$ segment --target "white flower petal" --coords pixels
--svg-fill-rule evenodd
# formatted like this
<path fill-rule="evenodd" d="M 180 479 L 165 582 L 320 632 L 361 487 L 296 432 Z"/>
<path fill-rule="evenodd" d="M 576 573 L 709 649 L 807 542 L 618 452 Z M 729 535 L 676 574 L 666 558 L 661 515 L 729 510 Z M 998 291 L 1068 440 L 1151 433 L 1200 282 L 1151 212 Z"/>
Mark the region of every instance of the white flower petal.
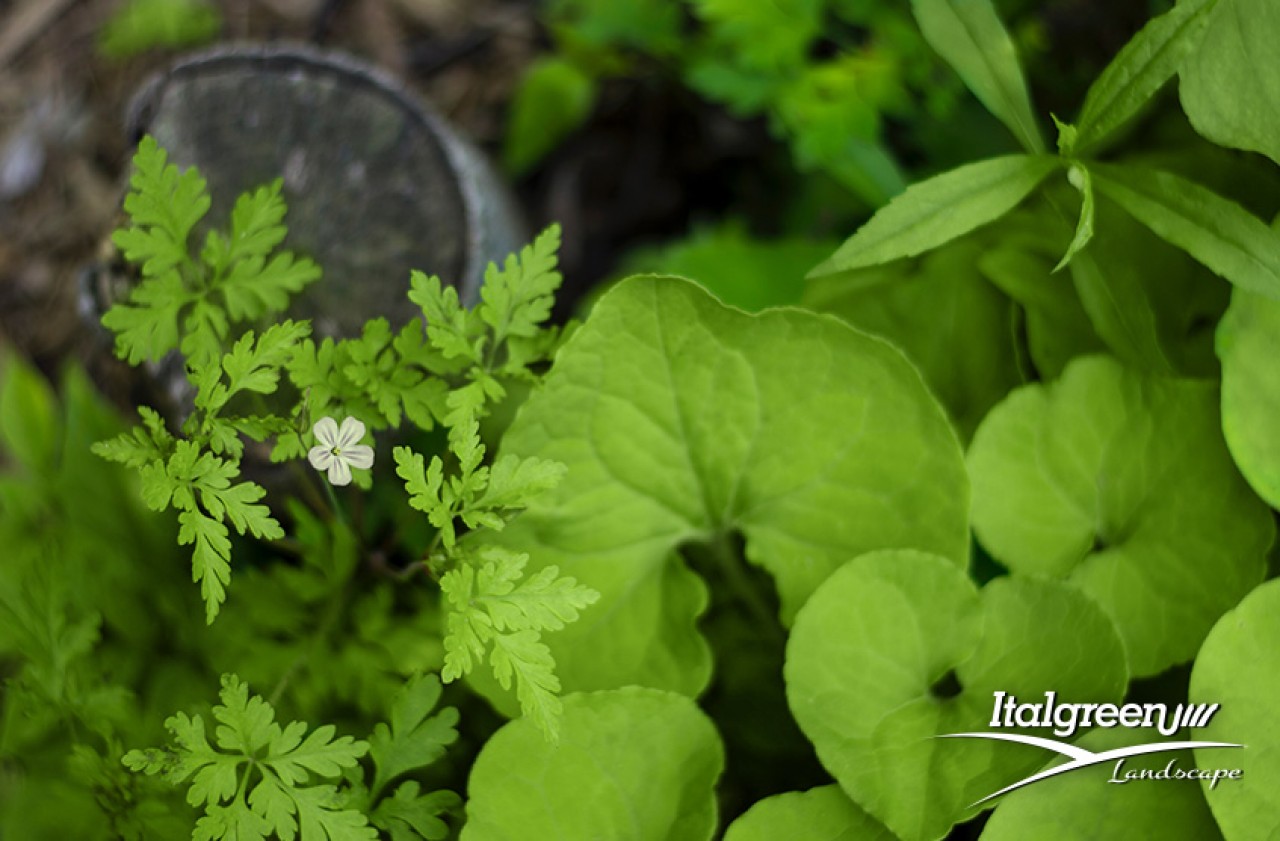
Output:
<path fill-rule="evenodd" d="M 322 445 L 317 445 L 309 450 L 308 455 L 308 460 L 315 469 L 322 471 L 327 469 L 335 458 L 330 447 Z"/>
<path fill-rule="evenodd" d="M 337 448 L 344 450 L 359 443 L 366 433 L 366 426 L 359 420 L 349 416 L 343 421 L 337 437 Z"/>
<path fill-rule="evenodd" d="M 368 469 L 372 466 L 374 459 L 374 450 L 371 446 L 357 444 L 343 449 L 340 457 L 344 460 L 352 467 L 359 469 Z"/>
<path fill-rule="evenodd" d="M 328 477 L 331 484 L 335 486 L 344 486 L 349 484 L 353 478 L 350 469 L 345 461 L 340 457 L 334 458 L 328 469 Z"/>
<path fill-rule="evenodd" d="M 338 446 L 337 442 L 339 430 L 336 422 L 330 417 L 325 416 L 318 421 L 313 428 L 313 432 L 318 442 L 326 446 L 326 448 L 332 448 Z"/>

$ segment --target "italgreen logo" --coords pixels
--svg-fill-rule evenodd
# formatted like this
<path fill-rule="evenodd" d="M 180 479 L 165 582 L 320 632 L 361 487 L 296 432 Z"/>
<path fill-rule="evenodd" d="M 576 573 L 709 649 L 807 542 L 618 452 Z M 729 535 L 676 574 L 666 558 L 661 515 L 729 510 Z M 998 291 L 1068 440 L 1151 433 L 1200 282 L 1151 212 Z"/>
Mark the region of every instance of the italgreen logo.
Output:
<path fill-rule="evenodd" d="M 990 726 L 994 731 L 944 734 L 940 738 L 977 738 L 1018 743 L 1050 750 L 1067 757 L 1068 761 L 1022 779 L 975 802 L 974 806 L 1033 783 L 1083 768 L 1115 761 L 1108 783 L 1125 784 L 1141 780 L 1207 780 L 1211 790 L 1224 780 L 1240 780 L 1244 770 L 1237 768 L 1182 768 L 1175 756 L 1161 769 L 1125 769 L 1130 757 L 1190 749 L 1243 748 L 1244 744 L 1212 741 L 1164 741 L 1127 746 L 1096 753 L 1063 741 L 1022 733 L 999 732 L 1003 728 L 1051 728 L 1055 737 L 1070 738 L 1081 728 L 1152 728 L 1169 737 L 1185 728 L 1200 728 L 1207 725 L 1220 708 L 1219 704 L 1179 704 L 1171 706 L 1163 703 L 1125 704 L 1060 702 L 1053 691 L 1046 692 L 1042 702 L 1020 703 L 1015 695 L 996 690 Z"/>

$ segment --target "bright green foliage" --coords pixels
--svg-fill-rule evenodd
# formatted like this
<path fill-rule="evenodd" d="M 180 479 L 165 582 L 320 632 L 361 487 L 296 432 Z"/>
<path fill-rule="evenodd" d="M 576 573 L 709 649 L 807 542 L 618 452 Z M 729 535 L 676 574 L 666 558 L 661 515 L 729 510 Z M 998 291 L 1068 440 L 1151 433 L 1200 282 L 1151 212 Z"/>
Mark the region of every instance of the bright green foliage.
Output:
<path fill-rule="evenodd" d="M 988 242 L 1008 242 L 1007 231 L 998 231 L 985 238 L 963 238 L 914 260 L 900 260 L 866 269 L 809 280 L 802 303 L 811 309 L 835 314 L 853 326 L 892 341 L 907 354 L 947 410 L 960 435 L 967 440 L 985 413 L 1022 379 L 1016 356 L 1013 303 L 980 272 L 981 255 L 988 250 Z M 1018 276 L 1039 280 L 1042 287 L 1056 282 L 1048 277 L 1036 278 L 1024 269 Z"/>
<path fill-rule="evenodd" d="M 831 252 L 833 245 L 796 238 L 765 240 L 750 237 L 740 224 L 730 222 L 719 227 L 697 231 L 685 240 L 658 248 L 645 250 L 629 255 L 626 267 L 628 273 L 661 273 L 685 277 L 697 282 L 725 303 L 753 313 L 771 307 L 800 303 L 804 288 L 803 272 Z"/>
<path fill-rule="evenodd" d="M 1222 423 L 1225 439 L 1238 467 L 1255 492 L 1275 508 L 1280 508 L 1280 437 L 1276 433 L 1277 420 L 1280 416 L 1280 367 L 1275 363 L 1280 357 L 1280 303 L 1236 289 L 1230 306 L 1217 329 L 1217 351 L 1222 363 Z"/>
<path fill-rule="evenodd" d="M 519 176 L 561 143 L 588 118 L 598 90 L 596 81 L 572 62 L 556 57 L 543 57 L 527 68 L 514 95 L 509 126 L 504 145 L 504 160 L 507 170 Z"/>
<path fill-rule="evenodd" d="M 883 551 L 864 555 L 834 572 L 800 611 L 788 642 L 785 677 L 790 708 L 829 772 L 856 803 L 906 841 L 941 838 L 955 822 L 974 814 L 973 803 L 1032 771 L 1043 757 L 1025 747 L 970 739 L 939 739 L 934 736 L 984 730 L 991 715 L 993 691 L 1031 698 L 1051 689 L 1072 700 L 1114 701 L 1122 697 L 1127 680 L 1124 648 L 1112 623 L 1093 601 L 1071 587 L 1043 580 L 999 578 L 979 592 L 958 566 L 944 558 L 912 551 Z M 939 694 L 933 689 L 953 674 L 959 693 Z"/>
<path fill-rule="evenodd" d="M 564 466 L 536 458 L 501 457 L 492 467 L 479 466 L 486 450 L 479 440 L 477 423 L 472 419 L 461 434 L 451 436 L 451 449 L 458 462 L 458 474 L 445 478 L 444 463 L 438 455 L 424 471 L 422 457 L 403 446 L 395 449 L 397 472 L 405 481 L 412 508 L 425 512 L 438 533 L 439 554 L 429 553 L 426 562 L 432 570 L 445 570 L 439 581 L 448 605 L 444 680 L 453 681 L 469 673 L 488 654 L 496 678 L 505 690 L 514 686 L 522 708 L 551 737 L 556 733 L 560 704 L 555 694 L 561 687 L 553 672 L 554 660 L 539 634 L 545 630 L 558 630 L 578 618 L 578 612 L 598 600 L 598 594 L 550 566 L 527 578 L 523 577 L 527 556 L 473 542 L 458 544 L 456 520 L 469 529 L 502 530 L 512 515 L 561 481 Z"/>
<path fill-rule="evenodd" d="M 1172 841 L 1218 841 L 1222 836 L 1203 797 L 1198 796 L 1190 782 L 1140 780 L 1121 784 L 1108 782 L 1117 766 L 1112 761 L 1066 773 L 1013 792 L 1003 798 L 983 830 L 982 841 L 1024 841 L 1029 838 L 1050 837 L 1058 841 L 1093 841 L 1097 839 L 1163 838 Z M 1168 738 L 1154 729 L 1092 729 L 1073 743 L 1095 753 L 1136 744 L 1160 743 Z M 1164 770 L 1172 759 L 1184 771 L 1196 765 L 1189 750 L 1126 758 L 1120 773 L 1143 770 L 1154 771 Z M 1213 757 L 1208 767 L 1235 766 L 1240 754 L 1233 750 L 1218 749 L 1206 754 Z M 1178 738 L 1205 738 L 1181 734 Z M 1064 757 L 1046 767 L 1062 764 Z"/>
<path fill-rule="evenodd" d="M 1210 141 L 1226 146 L 1260 152 L 1280 164 L 1280 70 L 1274 62 L 1255 59 L 1271 54 L 1280 25 L 1280 8 L 1268 0 L 1217 0 L 1208 12 L 1205 30 L 1196 48 L 1179 68 L 1181 102 L 1193 126 Z"/>
<path fill-rule="evenodd" d="M 1099 601 L 1116 623 L 1124 639 L 1134 675 L 1150 675 L 1191 658 L 1218 617 L 1261 581 L 1275 530 L 1269 513 L 1240 477 L 1221 439 L 1216 388 L 1206 382 L 1147 377 L 1128 371 L 1110 359 L 1098 357 L 1075 361 L 1054 385 L 1030 385 L 1012 392 L 980 425 L 969 452 L 974 530 L 987 551 L 1017 574 L 1069 579 Z"/>
<path fill-rule="evenodd" d="M 504 440 L 504 455 L 551 459 L 567 466 L 565 479 L 493 539 L 514 552 L 527 553 L 532 574 L 553 567 L 601 593 L 601 601 L 583 618 L 548 640 L 566 689 L 585 689 L 643 683 L 697 695 L 707 684 L 711 652 L 695 626 L 707 603 L 706 584 L 675 552 L 690 541 L 712 542 L 738 532 L 746 538 L 746 560 L 772 575 L 785 624 L 826 576 L 850 556 L 881 546 L 915 546 L 946 554 L 962 564 L 968 557 L 967 490 L 959 446 L 939 407 L 899 351 L 827 317 L 791 310 L 769 311 L 754 317 L 723 306 L 692 283 L 670 278 L 641 277 L 622 282 L 599 300 L 587 322 L 562 349 L 543 387 L 530 398 Z M 752 612 L 752 623 L 768 628 L 779 618 L 767 609 Z M 758 601 L 748 586 L 733 595 L 740 608 Z M 725 556 L 722 563 L 738 571 L 743 559 Z"/>
<path fill-rule="evenodd" d="M 1057 163 L 1049 156 L 1015 155 L 968 165 L 913 186 L 889 203 L 824 263 L 814 269 L 810 276 L 821 276 L 884 263 L 916 255 L 944 244 L 1002 216 L 1018 204 L 1056 168 Z"/>
<path fill-rule="evenodd" d="M 231 545 L 226 520 L 241 534 L 274 541 L 285 534 L 261 500 L 266 491 L 254 482 L 236 482 L 243 450 L 242 433 L 257 441 L 288 428 L 282 419 L 232 416 L 223 414 L 232 398 L 243 391 L 264 395 L 277 391 L 282 366 L 309 331 L 308 325 L 286 321 L 269 328 L 257 337 L 249 331 L 219 360 L 191 364 L 190 375 L 196 387 L 195 410 L 183 426 L 184 438 L 174 438 L 156 412 L 144 406 L 139 409 L 143 424 L 120 436 L 94 445 L 93 451 L 103 458 L 137 468 L 142 479 L 141 493 L 148 507 L 159 512 L 171 507 L 179 512 L 178 544 L 192 546 L 192 579 L 200 585 L 208 622 L 212 623 L 226 597 L 226 587 L 230 578 Z"/>
<path fill-rule="evenodd" d="M 190 236 L 211 206 L 204 180 L 194 168 L 183 170 L 168 162 L 167 153 L 148 135 L 138 147 L 125 208 L 131 223 L 112 237 L 127 260 L 140 267 L 142 278 L 130 293 L 127 303 L 118 303 L 103 316 L 103 324 L 116 333 L 116 354 L 132 363 L 158 359 L 178 347 L 190 362 L 203 364 L 218 356 L 232 323 L 256 318 L 283 309 L 289 296 L 320 277 L 318 266 L 287 251 L 271 254 L 284 237 L 283 219 L 285 210 L 280 181 L 241 196 L 233 210 L 230 232 L 225 236 L 211 230 L 198 259 L 191 255 Z"/>
<path fill-rule="evenodd" d="M 540 134 L 561 136 L 588 116 L 601 80 L 653 69 L 660 75 L 679 78 L 688 88 L 742 117 L 764 116 L 773 135 L 788 145 L 798 170 L 823 173 L 871 207 L 882 204 L 906 186 L 898 165 L 879 139 L 885 115 L 900 115 L 922 98 L 929 109 L 945 113 L 955 99 L 952 87 L 939 84 L 936 59 L 915 30 L 905 5 L 806 0 L 630 0 L 606 3 L 561 0 L 550 5 L 546 19 L 559 48 L 556 56 L 532 66 L 515 102 L 508 142 L 509 157 L 520 149 L 522 165 L 534 162 L 547 143 L 530 132 L 526 115 L 555 89 L 560 100 L 541 106 Z M 866 35 L 847 37 L 846 30 Z"/>
<path fill-rule="evenodd" d="M 217 7 L 201 0 L 130 0 L 115 12 L 100 32 L 98 38 L 99 49 L 107 56 L 119 59 L 128 58 L 156 48 L 177 48 L 195 46 L 213 40 L 221 29 L 222 19 Z"/>
<path fill-rule="evenodd" d="M 1060 136 L 1059 147 L 1062 154 L 1069 156 L 1084 154 L 1104 146 L 1120 128 L 1130 121 L 1156 92 L 1177 73 L 1184 61 L 1195 53 L 1211 10 L 1217 6 L 1219 0 L 1182 0 L 1170 12 L 1152 19 L 1121 51 L 1089 88 L 1075 125 Z"/>
<path fill-rule="evenodd" d="M 467 821 L 461 836 L 464 841 L 519 841 L 536 837 L 569 841 L 607 838 L 616 841 L 710 841 L 717 826 L 715 785 L 724 765 L 724 750 L 712 723 L 689 698 L 655 689 L 633 687 L 566 696 L 560 742 L 550 744 L 528 719 L 509 722 L 488 741 L 473 765 L 468 786 Z"/>
<path fill-rule="evenodd" d="M 539 635 L 543 630 L 557 631 L 577 619 L 581 610 L 598 601 L 599 593 L 577 584 L 572 577 L 561 577 L 556 566 L 546 567 L 526 579 L 523 573 L 528 556 L 512 554 L 498 547 L 485 547 L 476 553 L 475 565 L 463 565 L 443 575 L 439 583 L 451 609 L 447 617 L 446 655 L 443 677 L 448 682 L 469 673 L 488 651 L 494 675 L 503 689 L 511 689 L 513 680 L 522 711 L 533 718 L 548 735 L 556 734 L 561 705 L 556 695 L 561 685 L 553 673 L 554 660 Z"/>
<path fill-rule="evenodd" d="M 863 811 L 836 785 L 828 785 L 801 792 L 790 792 L 769 797 L 758 802 L 729 825 L 723 841 L 775 841 L 781 837 L 798 841 L 894 841 L 895 836 Z"/>
<path fill-rule="evenodd" d="M 1130 124 L 1162 86 L 1197 50 L 1203 31 L 1235 4 L 1229 0 L 1188 0 L 1149 24 L 1113 60 L 1087 94 L 1078 126 L 1058 121 L 1060 161 L 1081 197 L 1078 213 L 1064 197 L 1057 179 L 1046 179 L 1055 166 L 1045 154 L 1012 43 L 988 1 L 917 0 L 914 7 L 925 35 L 994 115 L 1003 120 L 1032 156 L 998 158 L 965 165 L 915 185 L 879 211 L 812 274 L 819 276 L 871 266 L 936 248 L 1000 217 L 1031 215 L 1040 212 L 1022 201 L 1039 188 L 1063 228 L 1064 252 L 1058 268 L 1070 265 L 1077 296 L 1097 335 L 1122 359 L 1153 372 L 1170 373 L 1180 368 L 1166 352 L 1159 310 L 1180 299 L 1164 291 L 1153 301 L 1144 285 L 1155 276 L 1124 232 L 1129 216 L 1236 286 L 1274 298 L 1280 295 L 1275 253 L 1280 252 L 1278 236 L 1249 211 L 1209 189 L 1170 172 L 1127 164 L 1097 164 L 1079 156 L 1101 150 L 1109 139 Z M 1099 194 L 1115 204 L 1103 209 Z M 1249 31 L 1268 31 L 1254 21 Z M 1268 74 L 1254 76 L 1265 86 Z"/>
<path fill-rule="evenodd" d="M 912 0 L 912 7 L 923 35 L 957 72 L 972 92 L 1015 136 L 1026 152 L 1035 155 L 1045 152 L 1045 148 L 1032 107 L 1027 87 L 1012 40 L 999 19 L 991 0 Z"/>
<path fill-rule="evenodd" d="M 378 836 L 362 814 L 346 808 L 343 794 L 331 782 L 356 765 L 370 745 L 347 736 L 335 737 L 335 729 L 329 724 L 312 730 L 303 722 L 294 721 L 282 728 L 275 720 L 275 711 L 262 697 L 250 695 L 248 687 L 232 674 L 223 677 L 220 704 L 213 708 L 213 718 L 219 723 L 213 745 L 208 740 L 203 717 L 177 713 L 164 723 L 173 740 L 166 748 L 130 751 L 122 761 L 132 770 L 162 777 L 172 785 L 191 783 L 186 800 L 205 813 L 196 825 L 192 841 L 232 838 L 248 841 L 278 837 L 287 841 L 372 841 Z"/>
<path fill-rule="evenodd" d="M 456 708 L 447 707 L 431 716 L 441 697 L 441 682 L 433 675 L 420 675 L 412 678 L 400 689 L 392 703 L 390 722 L 377 724 L 369 741 L 369 752 L 376 770 L 370 796 L 375 800 L 390 782 L 408 772 L 431 765 L 444 755 L 446 749 L 457 740 L 456 726 L 459 717 Z"/>
<path fill-rule="evenodd" d="M 1224 761 L 1225 750 L 1196 749 L 1196 762 L 1202 767 L 1227 767 L 1243 769 L 1243 777 L 1230 786 L 1220 784 L 1211 790 L 1202 782 L 1205 796 L 1223 834 L 1230 840 L 1250 841 L 1274 837 L 1280 827 L 1280 758 L 1275 747 L 1280 718 L 1275 701 L 1280 685 L 1280 584 L 1273 580 L 1255 589 L 1213 627 L 1195 661 L 1188 692 L 1191 702 L 1222 704 L 1207 726 L 1193 730 L 1190 738 L 1246 744 L 1245 750 L 1229 751 L 1230 761 Z"/>

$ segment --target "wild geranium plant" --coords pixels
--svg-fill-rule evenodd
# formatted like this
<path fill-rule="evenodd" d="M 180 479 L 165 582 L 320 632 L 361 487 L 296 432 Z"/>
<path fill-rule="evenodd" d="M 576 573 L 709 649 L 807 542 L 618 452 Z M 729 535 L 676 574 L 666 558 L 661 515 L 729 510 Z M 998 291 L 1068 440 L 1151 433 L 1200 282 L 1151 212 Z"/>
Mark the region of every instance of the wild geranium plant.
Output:
<path fill-rule="evenodd" d="M 0 366 L 0 547 L 0 657 L 6 668 L 0 735 L 0 836 L 26 839 L 615 839 L 696 841 L 828 837 L 895 839 L 1269 838 L 1280 832 L 1275 696 L 1280 689 L 1280 591 L 1275 580 L 1280 332 L 1280 241 L 1265 219 L 1279 210 L 1275 109 L 1238 105 L 1244 90 L 1268 103 L 1277 69 L 1246 64 L 1280 38 L 1280 17 L 1262 0 L 1186 0 L 1148 23 L 1102 73 L 1051 155 L 1008 33 L 990 3 L 913 2 L 923 35 L 1027 151 L 938 174 L 898 195 L 812 273 L 800 305 L 745 313 L 678 276 L 632 276 L 599 295 L 580 327 L 547 326 L 558 284 L 556 227 L 489 272 L 473 303 L 440 279 L 413 273 L 406 292 L 422 315 L 402 326 L 374 317 L 357 337 L 323 337 L 281 313 L 320 270 L 285 249 L 283 190 L 274 184 L 243 196 L 225 229 L 206 232 L 204 182 L 143 141 L 119 243 L 139 282 L 105 317 L 125 361 L 167 361 L 190 378 L 186 405 L 139 409 L 129 429 L 73 368 L 57 394 L 16 358 Z M 765 249 L 734 235 L 733 271 L 747 274 L 809 250 Z M 1177 76 L 1178 101 L 1160 93 Z"/>

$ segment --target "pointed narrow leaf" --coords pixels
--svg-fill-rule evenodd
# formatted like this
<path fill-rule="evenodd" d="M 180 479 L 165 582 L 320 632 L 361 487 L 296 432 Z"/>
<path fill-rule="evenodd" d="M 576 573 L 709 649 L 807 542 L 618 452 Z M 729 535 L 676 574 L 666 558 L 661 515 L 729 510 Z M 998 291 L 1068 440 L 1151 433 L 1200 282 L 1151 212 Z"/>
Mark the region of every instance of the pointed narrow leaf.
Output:
<path fill-rule="evenodd" d="M 830 258 L 810 273 L 811 278 L 847 270 L 875 265 L 918 254 L 937 247 L 1001 217 L 1025 199 L 1060 163 L 1056 157 L 1015 155 L 995 158 L 963 166 L 912 186 L 878 212 Z"/>
<path fill-rule="evenodd" d="M 1199 42 L 1209 18 L 1209 13 L 1219 0 L 1184 0 L 1168 12 L 1153 19 L 1127 43 L 1090 87 L 1076 125 L 1075 143 L 1063 151 L 1067 154 L 1083 154 L 1097 148 L 1130 119 L 1177 71 Z"/>
<path fill-rule="evenodd" d="M 1097 168 L 1094 173 L 1097 188 L 1162 238 L 1185 251 L 1208 268 L 1239 287 L 1280 301 L 1280 235 L 1239 205 L 1197 184 L 1170 173 L 1128 165 L 1123 167 L 1111 165 Z"/>
<path fill-rule="evenodd" d="M 1045 145 L 1036 123 L 1027 86 L 1012 40 L 1000 20 L 990 0 L 912 0 L 912 7 L 925 39 L 954 69 L 988 110 L 1006 125 L 1027 152 L 1044 153 Z"/>

